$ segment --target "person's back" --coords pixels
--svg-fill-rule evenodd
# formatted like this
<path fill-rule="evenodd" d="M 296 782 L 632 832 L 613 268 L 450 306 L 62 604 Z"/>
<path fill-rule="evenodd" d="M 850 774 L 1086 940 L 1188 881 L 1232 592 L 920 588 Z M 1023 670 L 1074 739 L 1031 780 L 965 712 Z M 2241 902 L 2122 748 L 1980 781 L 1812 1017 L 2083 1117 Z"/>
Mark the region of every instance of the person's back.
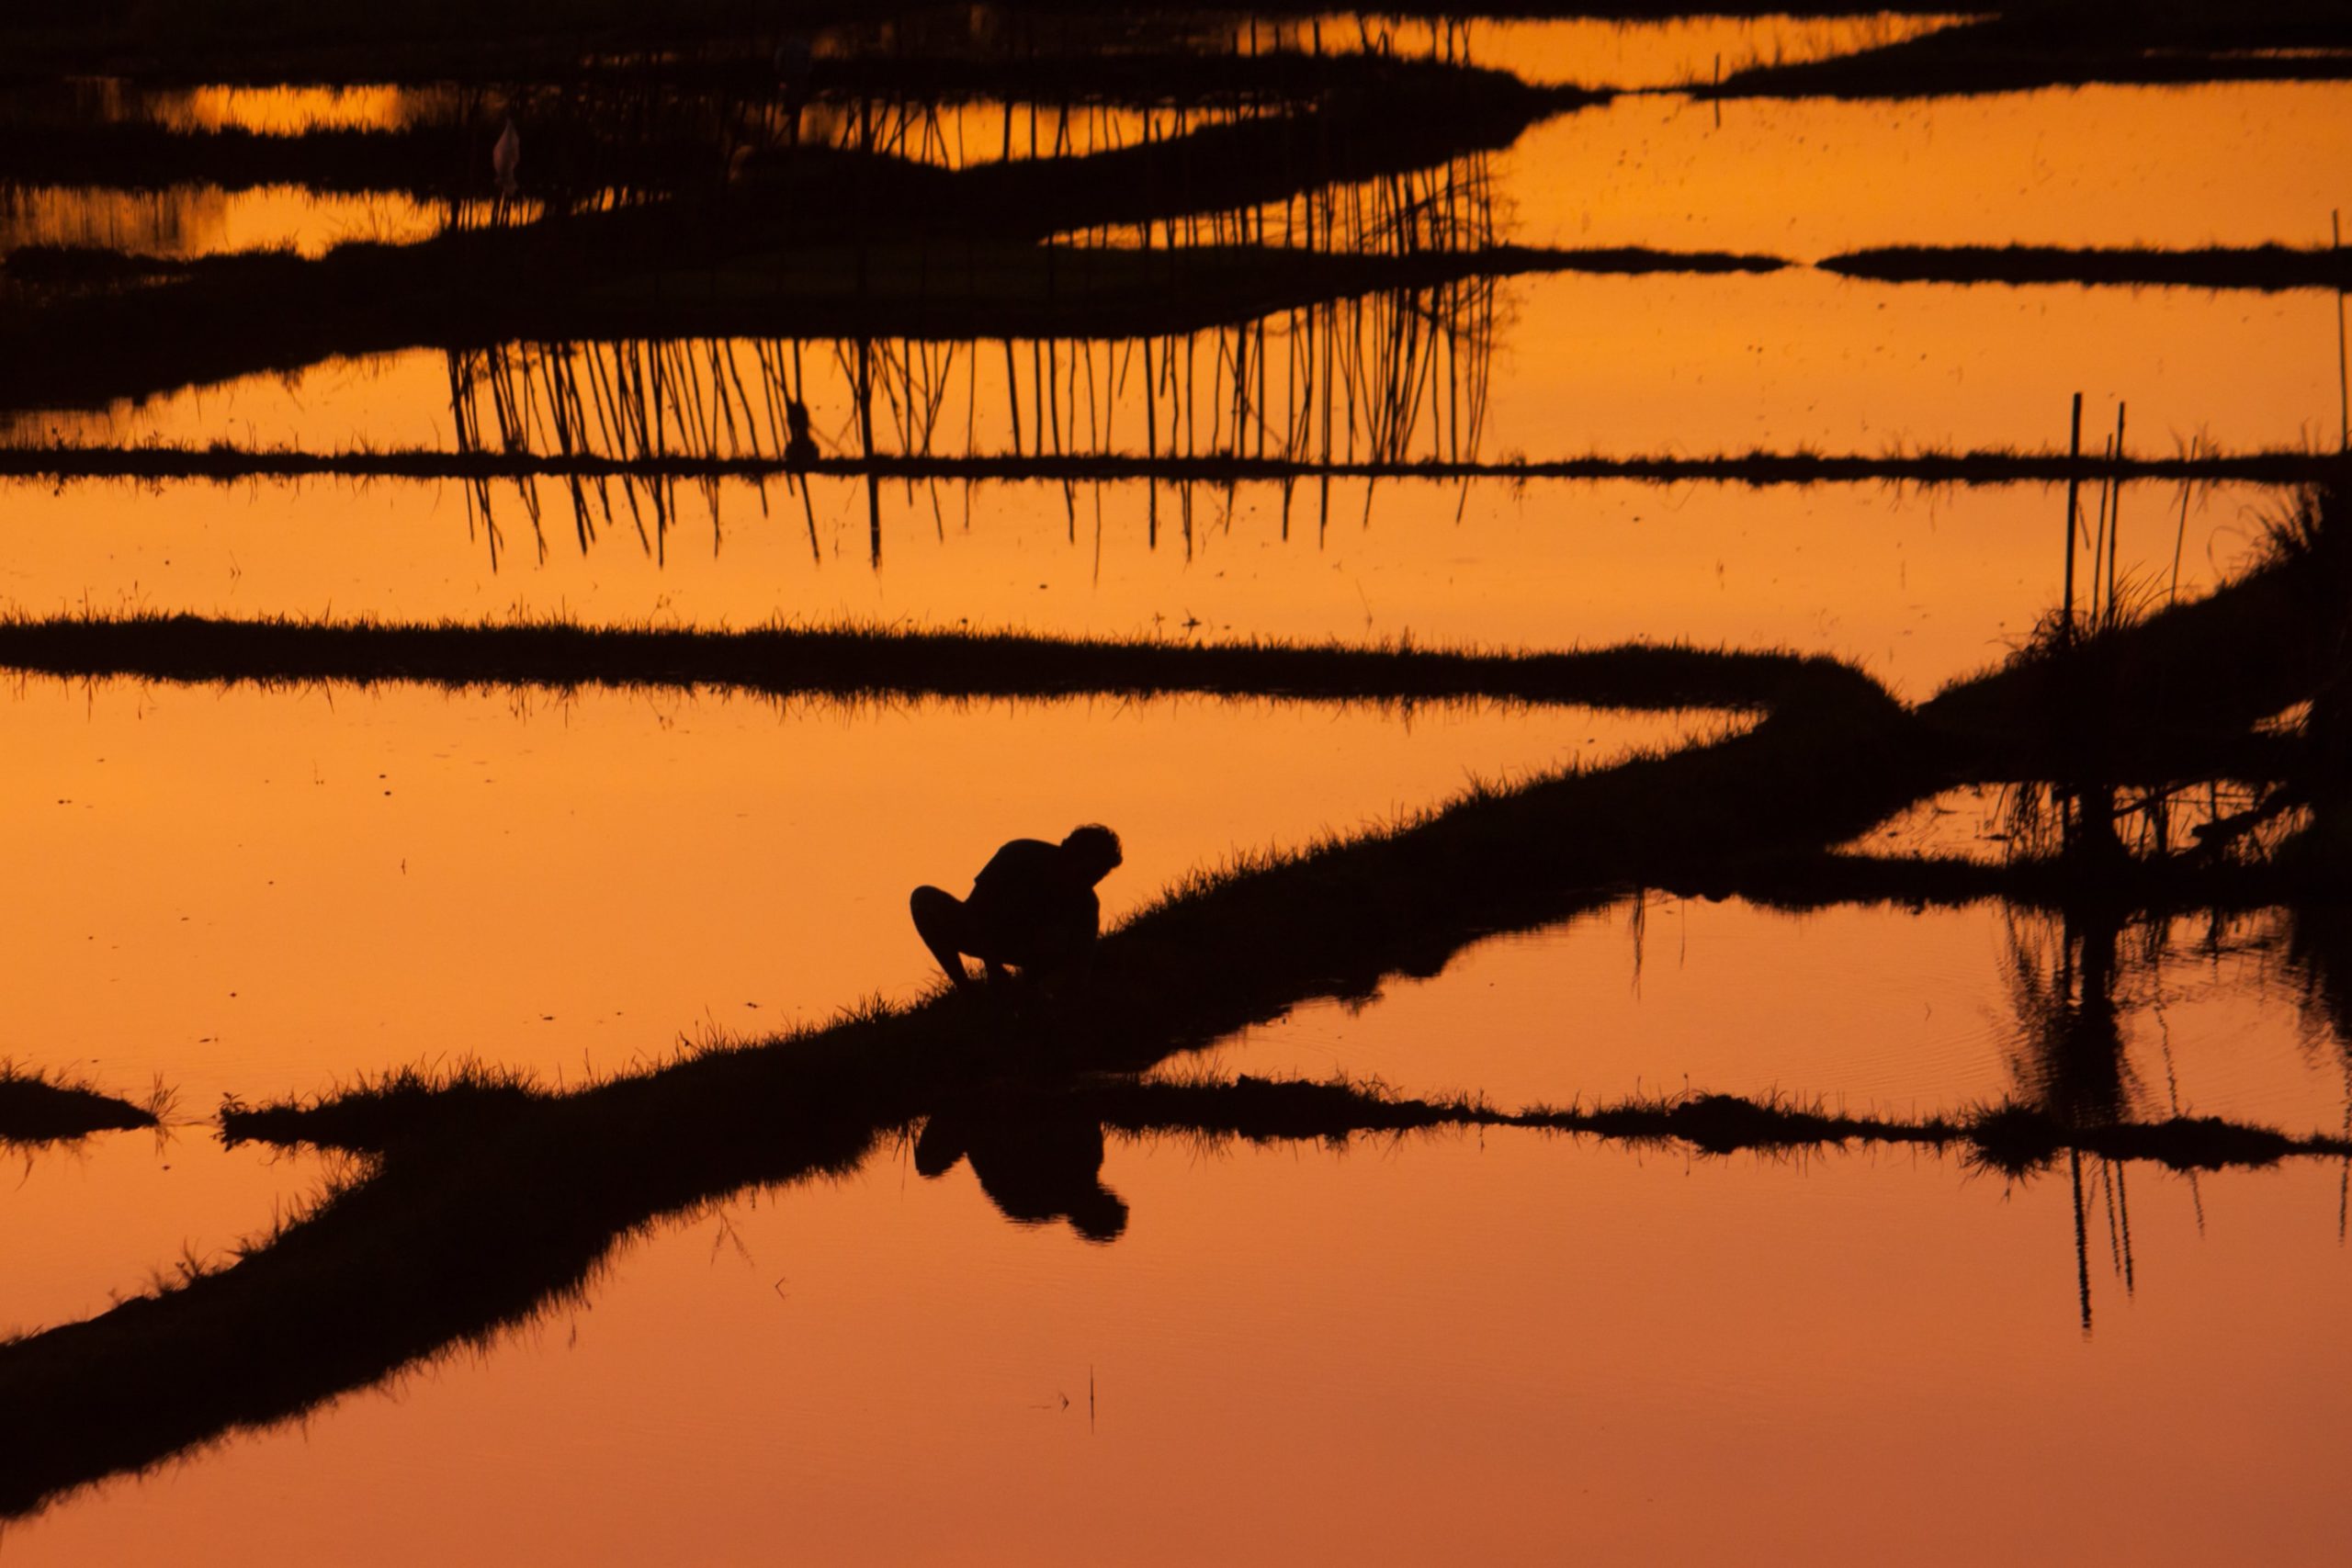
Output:
<path fill-rule="evenodd" d="M 1096 824 L 1075 829 L 1059 845 L 1025 838 L 1003 844 L 977 875 L 969 897 L 960 900 L 934 886 L 919 887 L 910 898 L 910 911 L 919 933 L 944 969 L 959 984 L 972 983 L 961 959 L 965 953 L 981 958 L 990 977 L 1001 976 L 1009 967 L 1029 972 L 1068 967 L 1087 958 L 1099 930 L 1100 908 L 1093 886 L 1123 861 L 1117 835 Z"/>

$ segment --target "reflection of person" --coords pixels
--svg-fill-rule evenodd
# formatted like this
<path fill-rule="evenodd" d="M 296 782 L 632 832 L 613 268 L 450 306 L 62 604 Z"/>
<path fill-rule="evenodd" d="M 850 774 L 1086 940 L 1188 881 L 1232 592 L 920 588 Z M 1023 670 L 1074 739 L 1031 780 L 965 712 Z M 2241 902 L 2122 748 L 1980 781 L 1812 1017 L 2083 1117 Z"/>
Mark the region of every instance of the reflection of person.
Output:
<path fill-rule="evenodd" d="M 925 1179 L 937 1179 L 967 1156 L 984 1192 L 1006 1218 L 1027 1226 L 1067 1221 L 1084 1240 L 1105 1244 L 1122 1235 L 1128 1222 L 1127 1204 L 1100 1180 L 1106 1148 L 1100 1123 L 1076 1107 L 1042 1099 L 962 1107 L 935 1113 L 928 1121 L 913 1152 L 916 1169 Z"/>
<path fill-rule="evenodd" d="M 990 979 L 1005 978 L 1008 967 L 1040 973 L 1069 967 L 1087 960 L 1099 930 L 1100 908 L 1093 886 L 1123 862 L 1118 836 L 1106 827 L 1090 824 L 1074 829 L 1057 845 L 1025 838 L 1003 844 L 978 874 L 968 897 L 961 900 L 935 886 L 921 886 L 910 896 L 910 912 L 919 934 L 949 976 L 960 987 L 975 984 L 962 959 L 966 953 L 980 958 Z"/>

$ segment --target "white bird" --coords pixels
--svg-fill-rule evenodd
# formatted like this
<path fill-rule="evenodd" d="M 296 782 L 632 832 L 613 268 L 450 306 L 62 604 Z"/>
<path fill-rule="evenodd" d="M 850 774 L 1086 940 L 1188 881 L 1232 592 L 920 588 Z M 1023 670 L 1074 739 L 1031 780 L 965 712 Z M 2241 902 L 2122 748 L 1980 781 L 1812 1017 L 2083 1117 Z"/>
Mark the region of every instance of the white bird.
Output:
<path fill-rule="evenodd" d="M 519 161 L 520 140 L 513 120 L 509 117 L 493 149 L 493 171 L 501 192 L 510 197 L 517 190 L 516 171 Z"/>

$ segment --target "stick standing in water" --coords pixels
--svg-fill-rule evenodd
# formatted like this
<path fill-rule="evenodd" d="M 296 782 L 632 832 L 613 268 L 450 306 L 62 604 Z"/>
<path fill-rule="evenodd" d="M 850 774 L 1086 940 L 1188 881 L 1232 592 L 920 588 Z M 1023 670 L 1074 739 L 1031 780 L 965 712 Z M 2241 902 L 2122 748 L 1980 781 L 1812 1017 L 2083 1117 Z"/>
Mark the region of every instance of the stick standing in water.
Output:
<path fill-rule="evenodd" d="M 1011 969 L 1042 974 L 1084 964 L 1100 930 L 1100 906 L 1093 887 L 1124 860 L 1119 837 L 1108 828 L 1091 823 L 1072 830 L 1058 845 L 1026 838 L 1003 844 L 977 876 L 969 897 L 960 899 L 936 886 L 919 886 L 910 897 L 910 910 L 919 935 L 950 977 L 960 987 L 977 984 L 963 962 L 966 953 L 980 958 L 990 980 L 1005 978 Z"/>

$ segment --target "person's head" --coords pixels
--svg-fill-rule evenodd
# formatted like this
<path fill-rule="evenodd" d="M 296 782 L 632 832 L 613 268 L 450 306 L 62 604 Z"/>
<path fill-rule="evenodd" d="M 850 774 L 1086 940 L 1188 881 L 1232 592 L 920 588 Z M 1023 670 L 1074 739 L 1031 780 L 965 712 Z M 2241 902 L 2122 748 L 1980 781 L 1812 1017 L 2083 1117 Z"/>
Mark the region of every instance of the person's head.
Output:
<path fill-rule="evenodd" d="M 1075 829 L 1062 840 L 1061 847 L 1083 871 L 1089 884 L 1098 882 L 1123 863 L 1123 851 L 1118 836 L 1111 829 L 1100 824 L 1087 824 Z"/>

